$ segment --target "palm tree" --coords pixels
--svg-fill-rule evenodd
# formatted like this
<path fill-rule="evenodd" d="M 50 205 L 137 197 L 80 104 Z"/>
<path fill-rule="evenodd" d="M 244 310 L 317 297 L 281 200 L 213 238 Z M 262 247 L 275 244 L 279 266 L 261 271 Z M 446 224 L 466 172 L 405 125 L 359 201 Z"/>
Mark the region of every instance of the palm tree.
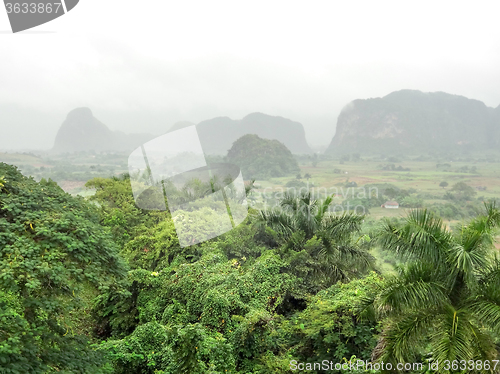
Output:
<path fill-rule="evenodd" d="M 328 286 L 338 281 L 347 281 L 370 268 L 373 263 L 373 258 L 366 250 L 366 237 L 360 236 L 359 233 L 364 216 L 353 214 L 334 215 L 328 211 L 333 201 L 332 195 L 323 200 L 315 199 L 310 192 L 295 195 L 289 193 L 284 196 L 277 209 L 259 211 L 258 221 L 263 225 L 271 228 L 284 243 L 286 248 L 298 251 L 307 250 L 310 257 L 309 264 L 314 268 L 316 279 L 320 278 L 321 283 Z"/>
<path fill-rule="evenodd" d="M 416 362 L 426 356 L 430 362 L 439 362 L 439 372 L 477 372 L 477 364 L 463 370 L 464 360 L 468 366 L 470 360 L 489 360 L 492 369 L 494 365 L 491 360 L 499 359 L 495 339 L 500 333 L 500 260 L 494 255 L 493 246 L 494 231 L 500 222 L 500 213 L 494 204 L 485 204 L 486 213 L 472 220 L 455 234 L 447 230 L 441 219 L 425 209 L 411 211 L 403 223 L 393 224 L 387 220 L 378 240 L 383 247 L 394 252 L 405 264 L 398 267 L 398 275 L 389 278 L 385 287 L 377 292 L 369 302 L 374 312 L 384 319 L 384 328 L 371 359 L 394 363 L 401 362 Z M 447 360 L 451 365 L 455 359 L 458 366 L 445 371 Z"/>

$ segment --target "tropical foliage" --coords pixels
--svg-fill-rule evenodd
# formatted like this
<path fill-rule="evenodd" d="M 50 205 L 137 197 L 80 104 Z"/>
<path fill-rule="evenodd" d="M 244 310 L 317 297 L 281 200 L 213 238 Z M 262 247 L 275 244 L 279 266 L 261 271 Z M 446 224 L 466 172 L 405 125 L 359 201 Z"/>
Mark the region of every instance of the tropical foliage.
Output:
<path fill-rule="evenodd" d="M 292 362 L 310 365 L 312 373 L 329 372 L 313 368 L 317 362 L 350 363 L 368 360 L 387 363 L 498 360 L 499 356 L 500 312 L 500 259 L 495 257 L 494 239 L 500 220 L 500 212 L 494 204 L 487 204 L 483 212 L 453 231 L 433 212 L 416 208 L 405 218 L 385 221 L 381 224 L 354 213 L 334 214 L 332 197 L 316 198 L 308 192 L 284 195 L 276 209 L 250 210 L 247 219 L 234 229 L 212 240 L 181 248 L 175 226 L 168 211 L 151 211 L 136 207 L 128 177 L 96 178 L 86 184 L 96 193 L 88 199 L 67 195 L 52 181 L 37 182 L 23 176 L 13 167 L 0 163 L 0 373 L 82 373 L 151 374 L 206 373 L 219 374 L 294 373 Z M 194 181 L 178 193 L 179 199 L 207 196 L 217 186 Z M 391 259 L 397 268 L 377 269 L 374 253 Z M 338 369 L 330 372 L 380 373 L 376 369 L 368 371 Z M 210 206 L 202 214 L 214 214 Z M 449 372 L 441 365 L 437 373 Z M 388 191 L 403 196 L 405 191 Z"/>
<path fill-rule="evenodd" d="M 125 274 L 125 264 L 119 256 L 117 248 L 108 232 L 99 225 L 99 217 L 96 208 L 65 193 L 53 182 L 43 180 L 39 183 L 20 174 L 12 167 L 0 163 L 0 173 L 4 174 L 0 196 L 0 359 L 3 373 L 43 373 L 51 371 L 98 373 L 106 369 L 101 366 L 102 356 L 93 351 L 88 344 L 90 331 L 81 331 L 87 323 L 90 310 L 88 298 L 103 292 L 118 283 Z"/>
<path fill-rule="evenodd" d="M 373 357 L 386 362 L 421 362 L 427 359 L 431 362 L 493 360 L 498 359 L 497 343 L 500 330 L 500 262 L 492 249 L 494 230 L 500 223 L 500 213 L 494 205 L 485 205 L 485 213 L 460 228 L 456 234 L 447 230 L 440 218 L 425 210 L 416 210 L 410 213 L 405 222 L 398 224 L 387 222 L 378 239 L 383 247 L 394 252 L 404 262 L 398 269 L 398 274 L 389 278 L 372 299 L 372 306 L 380 318 L 385 319 L 384 328 Z"/>
<path fill-rule="evenodd" d="M 352 214 L 335 215 L 331 213 L 330 208 L 333 200 L 330 196 L 323 200 L 315 199 L 310 192 L 295 194 L 289 193 L 285 195 L 277 209 L 265 210 L 260 211 L 258 217 L 260 222 L 273 230 L 281 242 L 285 243 L 285 249 L 293 251 L 294 262 L 298 266 L 294 269 L 302 274 L 304 270 L 313 273 L 316 283 L 329 286 L 338 281 L 348 281 L 354 276 L 359 275 L 369 269 L 372 264 L 373 258 L 366 250 L 366 245 L 369 237 L 359 236 L 363 216 Z"/>

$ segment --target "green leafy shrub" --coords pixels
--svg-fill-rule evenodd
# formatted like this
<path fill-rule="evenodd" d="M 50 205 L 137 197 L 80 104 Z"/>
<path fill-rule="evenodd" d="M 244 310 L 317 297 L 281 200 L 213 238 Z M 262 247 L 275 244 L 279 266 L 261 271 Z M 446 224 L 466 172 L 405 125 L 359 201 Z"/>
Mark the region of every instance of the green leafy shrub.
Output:
<path fill-rule="evenodd" d="M 75 198 L 61 190 L 55 182 L 43 180 L 39 183 L 20 174 L 15 167 L 0 163 L 0 174 L 6 175 L 0 195 L 0 313 L 0 358 L 3 373 L 44 373 L 51 370 L 72 373 L 98 373 L 106 371 L 102 356 L 93 350 L 88 343 L 90 337 L 80 332 L 79 319 L 73 316 L 88 312 L 88 292 L 101 292 L 110 284 L 118 282 L 125 274 L 125 266 L 109 233 L 100 226 L 96 208 L 81 198 Z"/>
<path fill-rule="evenodd" d="M 375 337 L 379 330 L 379 324 L 372 318 L 361 314 L 364 298 L 379 287 L 382 283 L 381 277 L 373 272 L 365 278 L 354 280 L 346 284 L 337 284 L 325 290 L 321 291 L 308 302 L 308 307 L 294 316 L 288 325 L 283 325 L 284 330 L 289 328 L 294 359 L 304 362 L 319 362 L 326 360 L 342 363 L 345 358 L 349 359 L 353 355 L 364 360 L 369 360 L 373 349 L 377 342 Z"/>

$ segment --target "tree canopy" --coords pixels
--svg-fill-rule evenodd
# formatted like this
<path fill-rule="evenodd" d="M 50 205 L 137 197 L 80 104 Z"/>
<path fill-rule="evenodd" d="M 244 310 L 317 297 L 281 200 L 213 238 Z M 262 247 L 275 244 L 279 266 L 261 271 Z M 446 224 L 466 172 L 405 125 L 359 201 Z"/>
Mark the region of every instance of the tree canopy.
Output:
<path fill-rule="evenodd" d="M 500 224 L 500 212 L 494 204 L 486 204 L 484 213 L 471 221 L 455 233 L 448 231 L 439 217 L 425 210 L 413 210 L 402 224 L 387 222 L 378 239 L 383 246 L 397 254 L 404 262 L 398 269 L 398 274 L 388 278 L 386 283 L 373 298 L 372 306 L 381 318 L 387 317 L 384 329 L 374 352 L 374 358 L 390 362 L 416 362 L 428 357 L 431 362 L 493 360 L 498 358 L 496 340 L 500 333 L 500 261 L 493 250 L 494 229 Z M 475 369 L 467 372 L 481 372 Z"/>
<path fill-rule="evenodd" d="M 234 142 L 226 157 L 227 161 L 240 166 L 245 179 L 266 179 L 270 177 L 279 177 L 296 174 L 300 172 L 298 164 L 289 149 L 283 144 L 276 140 L 270 140 L 261 138 L 256 135 L 251 134 L 243 136 Z"/>
<path fill-rule="evenodd" d="M 53 182 L 43 180 L 39 183 L 22 175 L 12 166 L 0 163 L 0 173 L 3 177 L 0 195 L 0 332 L 0 359 L 4 373 L 44 373 L 50 370 L 56 371 L 97 373 L 101 371 L 99 355 L 88 346 L 88 333 L 80 331 L 90 307 L 84 300 L 90 294 L 96 294 L 117 284 L 125 274 L 126 267 L 110 234 L 99 225 L 99 216 L 95 207 L 80 198 L 75 198 L 65 193 Z"/>
<path fill-rule="evenodd" d="M 136 207 L 128 177 L 96 178 L 86 183 L 96 194 L 86 199 L 65 194 L 53 181 L 37 181 L 23 176 L 13 167 L 0 163 L 0 373 L 14 373 L 215 374 L 261 374 L 294 372 L 291 362 L 309 364 L 312 372 L 326 372 L 313 367 L 317 362 L 349 363 L 360 359 L 380 363 L 496 360 L 499 356 L 500 316 L 500 263 L 493 243 L 500 223 L 500 213 L 495 203 L 486 204 L 483 212 L 454 230 L 447 227 L 436 213 L 423 209 L 412 209 L 406 217 L 367 223 L 368 218 L 354 213 L 335 214 L 331 210 L 334 197 L 316 198 L 309 192 L 283 195 L 276 209 L 250 209 L 247 218 L 234 229 L 208 241 L 182 248 L 170 212 L 144 210 Z M 471 370 L 447 370 L 442 364 L 437 373 L 482 371 L 475 366 Z M 410 206 L 415 206 L 404 190 L 393 190 Z M 191 192 L 204 194 L 207 186 L 198 183 Z M 390 259 L 390 265 L 379 268 L 381 259 Z M 213 214 L 209 206 L 201 214 Z"/>

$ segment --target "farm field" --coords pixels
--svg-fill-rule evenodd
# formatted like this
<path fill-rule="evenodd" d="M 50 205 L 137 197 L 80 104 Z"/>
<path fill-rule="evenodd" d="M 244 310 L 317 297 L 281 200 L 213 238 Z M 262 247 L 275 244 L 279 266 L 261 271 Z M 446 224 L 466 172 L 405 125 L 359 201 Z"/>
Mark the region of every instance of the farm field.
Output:
<path fill-rule="evenodd" d="M 301 175 L 257 180 L 250 201 L 254 207 L 261 208 L 273 205 L 287 190 L 304 191 L 308 189 L 319 197 L 334 195 L 334 205 L 345 210 L 358 207 L 356 211 L 374 219 L 405 216 L 408 210 L 418 207 L 428 207 L 435 210 L 451 224 L 472 216 L 482 206 L 482 202 L 500 198 L 500 164 L 495 157 L 486 158 L 482 156 L 470 157 L 466 160 L 447 160 L 443 158 L 421 161 L 414 159 L 406 159 L 371 157 L 358 158 L 354 161 L 340 158 L 327 160 L 325 156 L 319 156 L 316 162 L 311 162 L 311 157 L 297 156 Z M 16 165 L 25 174 L 33 176 L 36 180 L 52 178 L 65 191 L 75 195 L 90 196 L 94 192 L 85 188 L 85 183 L 92 178 L 119 176 L 127 171 L 127 154 L 80 154 L 57 156 L 29 153 L 0 153 L 0 162 Z M 400 204 L 398 209 L 387 209 L 380 207 L 383 203 L 392 199 Z M 457 184 L 469 190 L 456 192 Z"/>
<path fill-rule="evenodd" d="M 404 162 L 400 164 L 405 168 L 409 167 L 410 171 L 394 171 L 380 170 L 381 161 L 362 160 L 362 161 L 346 163 L 342 165 L 335 161 L 328 161 L 320 162 L 317 167 L 301 166 L 302 174 L 309 173 L 312 181 L 322 187 L 332 187 L 343 184 L 347 181 L 356 182 L 359 187 L 366 184 L 389 183 L 403 189 L 413 188 L 420 192 L 435 194 L 442 194 L 444 189 L 438 185 L 443 181 L 447 181 L 451 185 L 462 180 L 473 187 L 487 187 L 482 193 L 485 197 L 493 197 L 500 196 L 500 163 L 468 163 L 464 162 L 452 163 L 451 171 L 441 170 L 436 170 L 436 162 Z M 467 173 L 454 171 L 466 167 L 471 167 L 471 165 L 476 167 L 477 173 Z M 336 174 L 332 171 L 337 168 L 342 170 L 342 174 Z"/>
<path fill-rule="evenodd" d="M 87 181 L 96 177 L 106 177 L 117 176 L 127 171 L 127 154 L 100 154 L 84 153 L 68 155 L 52 155 L 45 153 L 38 154 L 30 153 L 0 153 L 0 161 L 9 164 L 17 166 L 23 174 L 32 176 L 38 181 L 43 178 L 55 180 L 65 192 L 87 196 L 93 192 L 88 191 L 84 186 Z"/>
<path fill-rule="evenodd" d="M 367 158 L 356 161 L 339 162 L 339 160 L 320 160 L 315 167 L 309 162 L 300 162 L 301 179 L 292 176 L 256 181 L 258 202 L 264 203 L 263 195 L 269 196 L 273 191 L 278 192 L 287 190 L 291 185 L 293 189 L 300 189 L 299 185 L 307 186 L 321 196 L 328 194 L 336 194 L 334 201 L 336 205 L 365 195 L 370 201 L 377 197 L 378 204 L 374 201 L 370 202 L 367 211 L 368 216 L 377 219 L 383 217 L 404 217 L 409 209 L 420 207 L 441 208 L 449 210 L 443 216 L 451 225 L 468 217 L 470 213 L 462 213 L 466 209 L 479 209 L 484 201 L 498 199 L 500 195 L 500 162 L 482 160 L 462 161 L 417 161 L 413 160 L 390 162 L 384 160 Z M 400 205 L 398 209 L 387 209 L 379 207 L 387 200 L 396 200 Z M 467 196 L 455 190 L 457 184 L 468 189 Z M 391 190 L 392 194 L 386 194 L 387 189 Z"/>

